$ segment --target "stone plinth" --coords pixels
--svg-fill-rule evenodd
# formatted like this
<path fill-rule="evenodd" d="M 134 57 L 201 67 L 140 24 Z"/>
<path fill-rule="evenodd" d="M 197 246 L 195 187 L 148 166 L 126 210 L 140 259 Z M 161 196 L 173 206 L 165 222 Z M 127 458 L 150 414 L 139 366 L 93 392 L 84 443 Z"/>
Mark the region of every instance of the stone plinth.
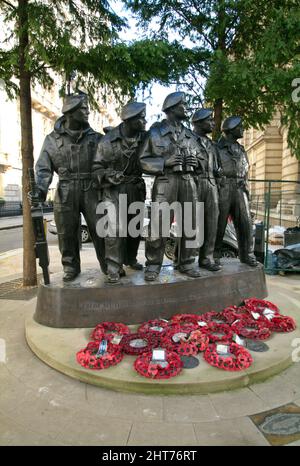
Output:
<path fill-rule="evenodd" d="M 127 272 L 127 276 L 122 279 L 120 284 L 114 285 L 105 283 L 106 277 L 97 270 L 90 270 L 83 272 L 72 283 L 63 283 L 61 273 L 51 275 L 51 285 L 41 284 L 39 288 L 36 311 L 34 317 L 35 321 L 46 326 L 58 328 L 86 328 L 93 327 L 103 321 L 114 321 L 129 324 L 137 324 L 155 318 L 168 318 L 176 313 L 202 313 L 212 310 L 220 311 L 225 307 L 231 305 L 239 305 L 245 298 L 252 297 L 263 298 L 267 296 L 267 292 L 263 267 L 251 268 L 235 259 L 225 261 L 222 271 L 213 273 L 203 270 L 201 277 L 194 279 L 181 274 L 168 265 L 163 268 L 157 281 L 148 283 L 144 281 L 144 272 Z"/>

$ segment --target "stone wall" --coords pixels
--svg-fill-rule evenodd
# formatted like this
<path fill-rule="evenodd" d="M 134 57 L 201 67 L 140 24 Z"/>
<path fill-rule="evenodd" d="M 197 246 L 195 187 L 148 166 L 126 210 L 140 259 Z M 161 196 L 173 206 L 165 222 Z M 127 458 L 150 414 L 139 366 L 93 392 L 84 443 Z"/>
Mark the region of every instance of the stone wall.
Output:
<path fill-rule="evenodd" d="M 300 215 L 300 184 L 295 183 L 300 180 L 300 162 L 292 155 L 287 142 L 287 129 L 281 126 L 279 113 L 277 113 L 270 124 L 261 131 L 251 128 L 244 133 L 243 143 L 248 154 L 250 166 L 249 178 L 253 180 L 250 184 L 250 188 L 252 203 L 252 207 L 258 213 L 256 217 L 263 218 L 263 214 L 268 197 L 270 187 L 270 193 L 271 223 L 274 225 L 281 224 L 287 227 L 294 226 L 297 222 Z M 273 182 L 269 185 L 268 180 L 279 180 L 277 183 Z M 292 183 L 285 183 L 282 181 L 292 181 Z M 265 182 L 258 180 L 266 180 Z"/>

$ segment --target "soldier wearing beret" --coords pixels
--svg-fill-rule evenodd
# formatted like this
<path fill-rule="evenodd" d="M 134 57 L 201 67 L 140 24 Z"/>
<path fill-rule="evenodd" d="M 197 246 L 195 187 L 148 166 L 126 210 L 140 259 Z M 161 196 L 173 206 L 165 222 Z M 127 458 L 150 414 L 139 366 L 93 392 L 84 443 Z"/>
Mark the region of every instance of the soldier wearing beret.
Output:
<path fill-rule="evenodd" d="M 197 190 L 193 176 L 194 169 L 197 165 L 197 144 L 192 132 L 181 123 L 187 118 L 185 94 L 181 92 L 174 92 L 166 97 L 162 109 L 166 115 L 166 119 L 153 125 L 148 134 L 141 151 L 140 159 L 143 172 L 151 175 L 155 175 L 155 179 L 152 192 L 152 200 L 159 204 L 167 202 L 169 205 L 177 200 L 183 208 L 185 202 L 190 203 L 195 207 L 197 199 Z M 145 280 L 154 281 L 158 276 L 162 265 L 166 242 L 167 238 L 160 234 L 156 237 L 150 230 L 150 237 L 146 239 L 146 263 Z M 200 277 L 200 272 L 194 268 L 194 250 L 187 247 L 185 232 L 183 232 L 178 249 L 178 271 L 192 277 Z"/>
<path fill-rule="evenodd" d="M 218 172 L 218 161 L 216 145 L 207 135 L 212 132 L 214 127 L 213 110 L 208 108 L 201 108 L 196 111 L 192 118 L 193 129 L 195 133 L 200 149 L 198 153 L 198 167 L 196 168 L 198 195 L 199 201 L 204 203 L 204 242 L 199 251 L 199 266 L 207 269 L 211 271 L 217 271 L 221 269 L 220 265 L 215 264 L 213 256 L 217 231 L 219 208 L 218 189 L 215 177 Z"/>
<path fill-rule="evenodd" d="M 146 191 L 138 156 L 139 149 L 145 138 L 146 110 L 145 103 L 133 102 L 123 107 L 121 114 L 122 123 L 115 128 L 110 129 L 100 142 L 93 163 L 93 173 L 98 179 L 99 197 L 105 202 L 111 202 L 118 212 L 120 207 L 119 202 L 119 194 L 127 195 L 127 211 L 130 203 L 139 201 L 144 203 Z M 125 275 L 123 264 L 140 271 L 144 267 L 136 261 L 140 240 L 140 236 L 133 238 L 127 230 L 127 238 L 119 237 L 120 225 L 117 223 L 116 234 L 105 237 L 105 258 L 109 283 L 118 283 L 121 276 Z M 133 216 L 128 214 L 127 219 L 127 225 Z"/>
<path fill-rule="evenodd" d="M 243 136 L 243 130 L 242 119 L 238 116 L 231 116 L 224 121 L 222 127 L 223 135 L 218 142 L 218 148 L 219 158 L 223 174 L 219 194 L 219 216 L 217 237 L 215 247 L 215 254 L 216 260 L 218 263 L 221 255 L 221 246 L 226 227 L 228 216 L 232 217 L 237 235 L 240 261 L 251 266 L 256 266 L 257 262 L 253 254 L 253 240 L 252 225 L 248 199 L 249 195 L 247 184 L 249 165 L 247 154 L 243 146 L 236 141 Z"/>
<path fill-rule="evenodd" d="M 101 135 L 93 130 L 88 123 L 89 109 L 87 95 L 83 93 L 79 93 L 66 96 L 62 110 L 63 116 L 56 121 L 53 132 L 46 136 L 41 152 L 35 167 L 36 182 L 39 193 L 39 200 L 44 201 L 53 177 L 53 172 L 57 173 L 59 179 L 54 201 L 54 215 L 57 228 L 59 246 L 62 257 L 62 263 L 64 271 L 63 281 L 72 281 L 80 272 L 80 243 L 79 239 L 80 231 L 80 217 L 81 211 L 86 219 L 88 228 L 96 250 L 98 260 L 103 271 L 105 271 L 105 264 L 103 254 L 103 240 L 96 234 L 96 209 L 98 200 L 96 191 L 92 188 L 91 165 Z"/>

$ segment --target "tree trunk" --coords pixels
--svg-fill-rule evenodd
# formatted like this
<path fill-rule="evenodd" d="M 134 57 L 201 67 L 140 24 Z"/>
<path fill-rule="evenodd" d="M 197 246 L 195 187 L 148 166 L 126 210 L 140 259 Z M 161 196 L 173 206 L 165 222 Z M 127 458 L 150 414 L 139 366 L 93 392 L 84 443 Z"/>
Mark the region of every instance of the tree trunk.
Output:
<path fill-rule="evenodd" d="M 216 98 L 214 105 L 214 115 L 215 127 L 213 133 L 213 140 L 217 140 L 220 137 L 221 133 L 222 116 L 223 108 L 223 99 L 221 98 L 217 99 Z"/>
<path fill-rule="evenodd" d="M 223 55 L 226 55 L 226 20 L 225 22 L 226 14 L 225 6 L 224 2 L 219 2 L 217 9 L 217 14 L 218 26 L 217 31 L 218 37 L 217 46 L 217 50 L 221 51 Z M 215 100 L 214 105 L 214 112 L 215 128 L 212 135 L 214 140 L 216 140 L 220 137 L 221 133 L 221 129 L 223 108 L 223 100 L 222 95 Z M 219 63 L 218 78 L 222 84 L 223 81 L 223 66 L 221 60 Z"/>
<path fill-rule="evenodd" d="M 26 55 L 29 41 L 28 34 L 28 0 L 18 0 L 18 10 L 19 22 L 18 26 L 19 34 L 19 51 L 20 107 L 21 133 L 22 176 L 22 192 L 23 214 L 23 286 L 33 286 L 37 284 L 36 264 L 36 260 L 34 248 L 34 235 L 31 218 L 30 207 L 27 197 L 27 194 L 30 189 L 29 184 L 28 169 L 33 167 L 33 146 L 31 100 L 31 75 L 26 65 Z"/>

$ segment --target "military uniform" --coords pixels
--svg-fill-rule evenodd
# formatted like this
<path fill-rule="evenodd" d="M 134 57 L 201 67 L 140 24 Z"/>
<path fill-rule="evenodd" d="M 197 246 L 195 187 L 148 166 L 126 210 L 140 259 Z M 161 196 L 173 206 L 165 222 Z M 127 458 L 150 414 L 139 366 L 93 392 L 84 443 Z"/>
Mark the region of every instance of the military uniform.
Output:
<path fill-rule="evenodd" d="M 104 136 L 99 144 L 98 149 L 93 162 L 93 174 L 98 177 L 99 183 L 99 198 L 104 202 L 111 202 L 115 207 L 117 215 L 120 209 L 119 198 L 120 194 L 127 195 L 127 205 L 125 206 L 128 212 L 129 205 L 133 202 L 145 202 L 146 191 L 138 156 L 139 149 L 145 138 L 145 131 L 141 131 L 138 135 L 132 138 L 126 138 L 122 133 L 123 122 L 120 125 L 110 131 Z M 136 264 L 139 245 L 141 237 L 131 237 L 128 231 L 128 224 L 135 215 L 127 214 L 126 237 L 119 237 L 120 233 L 119 214 L 117 217 L 116 234 L 105 237 L 105 258 L 108 274 L 119 273 L 123 265 L 132 265 Z M 136 102 L 135 105 L 130 104 L 129 109 L 135 108 L 135 112 L 131 112 L 123 110 L 122 119 L 133 118 L 136 111 L 146 108 L 144 104 L 137 106 Z"/>
<path fill-rule="evenodd" d="M 152 202 L 161 203 L 166 202 L 170 204 L 177 201 L 184 207 L 184 202 L 190 202 L 194 207 L 197 201 L 197 190 L 193 175 L 191 168 L 185 162 L 185 157 L 187 154 L 195 160 L 195 164 L 197 164 L 197 144 L 193 133 L 182 124 L 177 127 L 173 125 L 167 120 L 163 120 L 162 122 L 154 125 L 150 130 L 144 145 L 141 151 L 140 159 L 143 172 L 151 175 L 155 175 L 155 179 L 152 192 Z M 146 239 L 146 271 L 159 273 L 162 265 L 165 248 L 166 238 L 161 235 L 158 237 L 150 237 Z M 186 243 L 187 239 L 183 232 L 179 252 L 178 264 L 179 270 L 183 272 L 192 268 L 193 256 L 193 249 L 187 247 Z M 177 172 L 177 167 L 165 167 L 165 163 L 175 152 L 182 153 L 182 164 Z M 182 210 L 183 216 L 184 219 L 184 210 Z"/>
<path fill-rule="evenodd" d="M 98 260 L 103 271 L 105 271 L 105 264 L 103 254 L 103 240 L 96 234 L 96 209 L 98 201 L 97 192 L 92 188 L 91 169 L 92 162 L 101 135 L 93 130 L 88 124 L 80 131 L 70 131 L 65 124 L 66 120 L 64 116 L 57 120 L 53 132 L 46 137 L 39 157 L 35 167 L 36 179 L 37 186 L 45 200 L 54 172 L 58 173 L 59 179 L 54 201 L 54 216 L 57 228 L 59 247 L 62 257 L 62 262 L 65 273 L 78 274 L 80 270 L 80 236 L 80 213 L 83 213 L 96 250 Z"/>
<path fill-rule="evenodd" d="M 222 136 L 217 145 L 221 167 L 223 171 L 223 175 L 219 190 L 219 212 L 218 230 L 215 248 L 215 255 L 218 259 L 221 255 L 222 243 L 229 215 L 231 216 L 234 224 L 237 236 L 239 251 L 239 255 L 241 262 L 247 262 L 253 253 L 253 238 L 251 218 L 248 199 L 247 178 L 249 167 L 248 157 L 244 147 L 237 142 L 231 142 Z M 234 121 L 229 118 L 228 121 Z"/>
<path fill-rule="evenodd" d="M 213 256 L 217 231 L 219 212 L 219 202 L 218 189 L 214 174 L 218 166 L 216 145 L 207 137 L 196 136 L 200 149 L 197 155 L 198 161 L 198 166 L 196 170 L 196 180 L 198 192 L 198 201 L 204 203 L 204 242 L 199 251 L 199 264 L 209 261 L 213 262 Z"/>

